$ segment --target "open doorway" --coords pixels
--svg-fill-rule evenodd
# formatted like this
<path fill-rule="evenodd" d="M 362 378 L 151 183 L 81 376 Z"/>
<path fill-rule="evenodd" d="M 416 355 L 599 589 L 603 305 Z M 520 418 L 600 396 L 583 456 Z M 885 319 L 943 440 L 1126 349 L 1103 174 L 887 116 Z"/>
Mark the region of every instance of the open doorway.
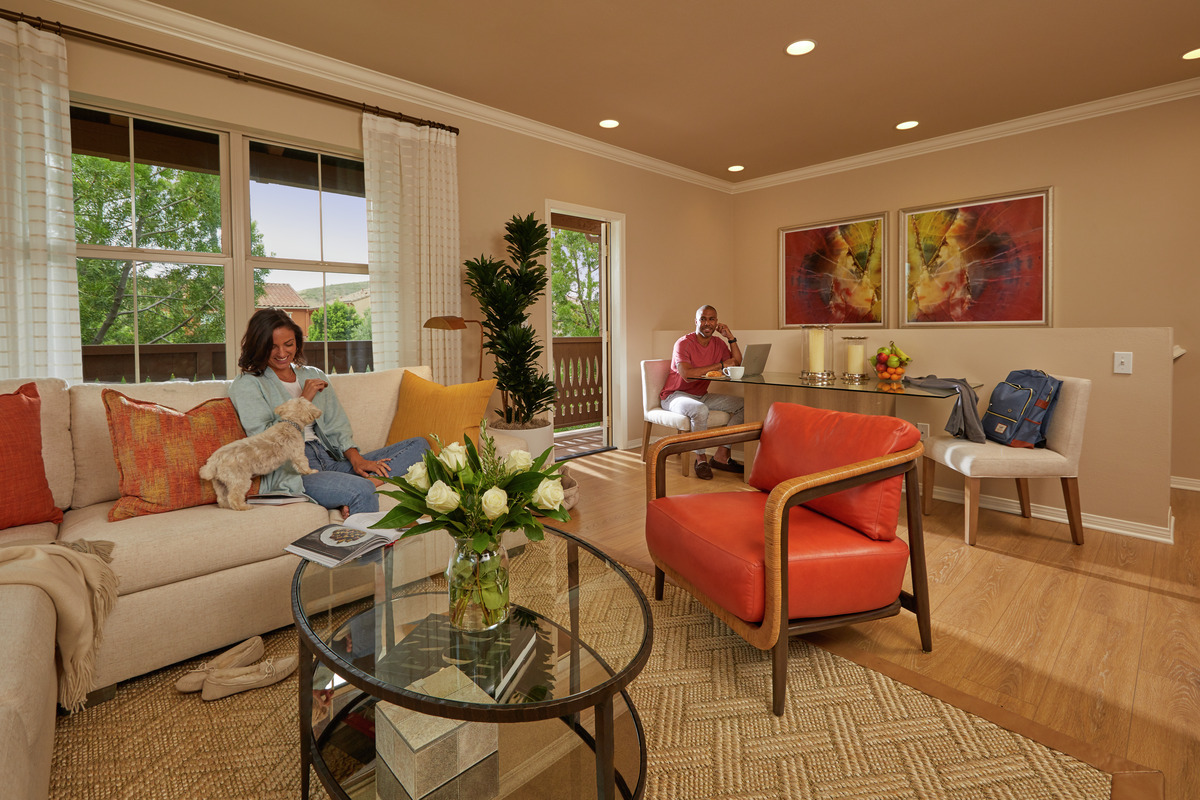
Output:
<path fill-rule="evenodd" d="M 571 214 L 551 212 L 550 287 L 552 322 L 552 370 L 558 391 L 555 410 L 555 451 L 558 460 L 613 449 L 609 410 L 607 295 L 610 247 L 610 225 L 606 220 Z"/>

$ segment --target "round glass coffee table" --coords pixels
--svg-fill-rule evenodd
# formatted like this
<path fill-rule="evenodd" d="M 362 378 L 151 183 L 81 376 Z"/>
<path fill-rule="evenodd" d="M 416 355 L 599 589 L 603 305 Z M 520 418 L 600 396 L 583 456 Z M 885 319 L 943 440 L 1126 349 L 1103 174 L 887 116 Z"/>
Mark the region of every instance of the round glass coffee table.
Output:
<path fill-rule="evenodd" d="M 651 616 L 646 596 L 623 568 L 600 551 L 572 535 L 547 527 L 544 542 L 510 539 L 510 594 L 514 607 L 509 619 L 493 631 L 466 634 L 449 626 L 446 582 L 423 537 L 449 536 L 439 532 L 412 537 L 333 569 L 302 560 L 292 582 L 292 604 L 300 645 L 301 797 L 307 800 L 311 765 L 331 797 L 417 800 L 451 798 L 640 798 L 644 790 L 646 745 L 639 716 L 625 688 L 647 663 L 652 643 Z"/>

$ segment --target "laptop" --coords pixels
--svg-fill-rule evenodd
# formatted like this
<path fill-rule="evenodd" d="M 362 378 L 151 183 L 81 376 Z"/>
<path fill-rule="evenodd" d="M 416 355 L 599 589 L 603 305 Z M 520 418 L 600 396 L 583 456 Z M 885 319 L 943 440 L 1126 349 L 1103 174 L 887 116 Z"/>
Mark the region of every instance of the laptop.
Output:
<path fill-rule="evenodd" d="M 762 375 L 772 344 L 766 344 L 749 344 L 743 349 L 741 365 L 744 369 L 744 377 Z"/>

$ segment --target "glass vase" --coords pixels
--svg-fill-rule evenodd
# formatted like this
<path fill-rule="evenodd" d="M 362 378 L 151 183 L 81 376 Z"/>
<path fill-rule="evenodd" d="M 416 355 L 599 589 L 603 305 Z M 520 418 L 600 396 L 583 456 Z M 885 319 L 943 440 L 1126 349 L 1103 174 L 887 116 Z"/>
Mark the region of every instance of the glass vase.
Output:
<path fill-rule="evenodd" d="M 457 628 L 464 631 L 480 631 L 495 628 L 508 618 L 510 611 L 509 586 L 509 562 L 507 550 L 498 539 L 484 548 L 481 552 L 476 552 L 471 537 L 456 538 L 454 550 L 450 557 L 446 572 L 448 591 L 450 622 Z"/>

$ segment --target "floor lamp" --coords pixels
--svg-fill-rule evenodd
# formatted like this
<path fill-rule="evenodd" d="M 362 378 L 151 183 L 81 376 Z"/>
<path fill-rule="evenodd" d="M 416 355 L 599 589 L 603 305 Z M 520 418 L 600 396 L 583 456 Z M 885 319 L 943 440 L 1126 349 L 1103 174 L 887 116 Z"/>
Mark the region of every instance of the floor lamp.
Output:
<path fill-rule="evenodd" d="M 465 319 L 459 316 L 434 316 L 424 323 L 423 328 L 446 330 L 461 330 L 466 329 L 468 323 L 473 323 L 480 326 L 479 374 L 476 381 L 482 380 L 483 358 L 483 340 L 484 332 L 480 321 L 471 319 Z"/>

